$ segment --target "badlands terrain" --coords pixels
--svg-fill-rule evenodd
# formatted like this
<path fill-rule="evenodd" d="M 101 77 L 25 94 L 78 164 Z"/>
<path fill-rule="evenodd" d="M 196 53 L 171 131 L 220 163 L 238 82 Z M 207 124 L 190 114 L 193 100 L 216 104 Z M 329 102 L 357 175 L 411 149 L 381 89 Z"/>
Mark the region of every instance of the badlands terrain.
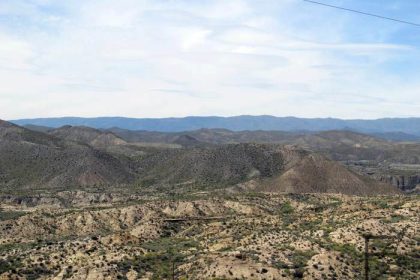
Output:
<path fill-rule="evenodd" d="M 369 237 L 368 251 L 369 279 L 420 279 L 419 235 L 420 215 L 419 182 L 420 144 L 416 142 L 399 142 L 348 131 L 305 132 L 255 131 L 234 132 L 229 130 L 209 129 L 171 133 L 126 130 L 120 128 L 104 129 L 76 126 L 53 128 L 34 126 L 24 127 L 0 120 L 0 279 L 360 279 L 364 277 L 365 237 Z"/>
<path fill-rule="evenodd" d="M 364 271 L 363 255 L 364 245 L 363 233 L 387 237 L 372 240 L 369 246 L 370 279 L 420 279 L 419 233 L 420 202 L 417 196 L 396 196 L 362 197 L 333 194 L 275 194 L 261 193 L 233 194 L 219 192 L 211 193 L 199 193 L 178 197 L 141 196 L 122 194 L 99 194 L 80 192 L 61 192 L 54 195 L 23 200 L 12 197 L 3 197 L 0 227 L 0 279 L 362 279 Z"/>

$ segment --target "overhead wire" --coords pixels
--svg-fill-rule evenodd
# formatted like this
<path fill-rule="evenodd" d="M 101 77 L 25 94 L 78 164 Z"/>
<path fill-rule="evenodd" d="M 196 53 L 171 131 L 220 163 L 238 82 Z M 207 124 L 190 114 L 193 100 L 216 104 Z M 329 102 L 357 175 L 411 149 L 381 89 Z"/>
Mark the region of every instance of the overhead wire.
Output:
<path fill-rule="evenodd" d="M 415 26 L 420 27 L 420 24 L 403 20 L 393 18 L 371 13 L 365 12 L 358 10 L 348 8 L 324 3 L 310 0 L 302 0 L 302 1 L 310 3 L 324 6 L 337 9 L 344 10 L 350 12 L 356 13 L 364 15 L 378 18 L 392 21 L 402 23 L 411 25 Z"/>

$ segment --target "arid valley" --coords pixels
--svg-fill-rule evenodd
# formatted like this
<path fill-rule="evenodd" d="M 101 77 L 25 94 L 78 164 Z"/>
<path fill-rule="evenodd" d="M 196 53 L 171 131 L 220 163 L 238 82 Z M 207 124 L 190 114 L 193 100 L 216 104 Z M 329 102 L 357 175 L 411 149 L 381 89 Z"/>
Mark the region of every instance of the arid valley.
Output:
<path fill-rule="evenodd" d="M 369 279 L 419 279 L 419 231 L 420 203 L 417 183 L 401 185 L 398 180 L 415 176 L 417 143 L 395 142 L 357 133 L 342 131 L 303 134 L 266 132 L 238 133 L 220 130 L 203 130 L 171 134 L 99 129 L 67 126 L 59 128 L 23 127 L 2 121 L 0 128 L 0 165 L 2 184 L 0 199 L 0 279 L 330 279 L 362 279 L 365 275 L 365 241 L 368 236 L 368 251 Z M 396 168 L 397 164 L 407 169 Z"/>

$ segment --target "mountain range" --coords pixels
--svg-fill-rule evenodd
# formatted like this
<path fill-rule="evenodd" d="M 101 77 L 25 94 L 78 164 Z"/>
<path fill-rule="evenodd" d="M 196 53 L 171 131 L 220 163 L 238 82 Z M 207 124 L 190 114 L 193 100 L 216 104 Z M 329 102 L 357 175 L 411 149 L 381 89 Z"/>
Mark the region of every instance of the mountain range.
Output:
<path fill-rule="evenodd" d="M 328 155 L 331 159 L 339 161 L 358 160 L 385 161 L 412 164 L 420 164 L 420 145 L 415 142 L 406 142 L 390 141 L 369 135 L 345 130 L 343 131 L 337 130 L 314 132 L 296 132 L 274 131 L 234 131 L 223 129 L 203 129 L 191 131 L 167 133 L 167 132 L 134 131 L 117 128 L 112 128 L 103 132 L 111 132 L 122 139 L 128 142 L 156 143 L 169 144 L 176 144 L 186 147 L 241 143 L 268 143 L 286 145 L 296 145 L 303 148 Z"/>
<path fill-rule="evenodd" d="M 79 126 L 86 126 L 101 129 L 107 129 L 115 127 L 132 130 L 140 130 L 166 132 L 175 132 L 188 131 L 206 128 L 215 128 L 226 129 L 234 131 L 254 130 L 300 131 L 350 130 L 365 133 L 374 133 L 383 137 L 396 138 L 400 140 L 409 139 L 418 139 L 420 136 L 420 118 L 388 118 L 373 120 L 363 120 L 359 119 L 351 120 L 347 120 L 332 118 L 312 118 L 278 117 L 265 115 L 261 116 L 245 116 L 221 117 L 212 116 L 206 117 L 162 118 L 135 118 L 113 117 L 83 118 L 74 117 L 52 118 L 22 119 L 10 121 L 19 125 L 33 125 L 50 127 L 55 128 L 66 125 Z"/>
<path fill-rule="evenodd" d="M 0 121 L 0 190 L 39 190 L 70 189 L 95 186 L 131 187 L 140 190 L 149 189 L 158 191 L 196 189 L 205 190 L 220 188 L 233 191 L 263 191 L 296 193 L 309 192 L 313 193 L 320 192 L 362 195 L 399 193 L 398 189 L 386 183 L 375 180 L 363 174 L 355 172 L 322 154 L 299 146 L 279 143 L 247 143 L 243 141 L 236 143 L 225 142 L 220 144 L 206 143 L 188 134 L 178 135 L 170 146 L 157 142 L 146 143 L 125 139 L 111 131 L 103 131 L 92 128 L 67 126 L 42 132 L 31 130 L 8 122 Z"/>

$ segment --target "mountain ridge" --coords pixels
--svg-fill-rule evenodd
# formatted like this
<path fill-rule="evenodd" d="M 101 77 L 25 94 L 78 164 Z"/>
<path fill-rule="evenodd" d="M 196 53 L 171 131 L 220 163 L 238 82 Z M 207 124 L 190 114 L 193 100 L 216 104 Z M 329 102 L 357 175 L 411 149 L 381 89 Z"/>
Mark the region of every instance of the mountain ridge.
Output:
<path fill-rule="evenodd" d="M 101 129 L 105 129 L 116 127 L 132 130 L 140 130 L 164 132 L 178 132 L 195 130 L 203 128 L 216 128 L 227 129 L 235 131 L 254 130 L 309 131 L 340 130 L 344 129 L 366 133 L 383 133 L 396 132 L 420 136 L 420 118 L 385 118 L 372 120 L 354 119 L 349 120 L 334 118 L 309 118 L 287 117 L 278 117 L 266 115 L 257 116 L 245 115 L 226 117 L 210 116 L 193 116 L 178 118 L 143 118 L 109 117 L 83 118 L 75 117 L 47 118 L 23 119 L 11 120 L 11 122 L 20 125 L 34 125 L 51 127 L 56 128 L 66 125 L 79 126 L 86 126 Z"/>
<path fill-rule="evenodd" d="M 87 144 L 71 141 L 41 132 L 34 131 L 3 121 L 0 125 L 0 189 L 19 189 L 24 190 L 35 189 L 40 187 L 59 188 L 71 186 L 90 186 L 98 184 L 120 184 L 129 182 L 133 177 L 129 169 L 116 157 L 103 151 L 98 150 Z"/>
<path fill-rule="evenodd" d="M 161 148 L 155 149 L 145 149 L 140 155 L 118 156 L 119 143 L 124 147 L 125 142 L 113 134 L 84 127 L 65 127 L 46 133 L 34 131 L 3 121 L 0 125 L 0 189 L 19 189 L 24 190 L 49 187 L 48 189 L 99 186 L 115 186 L 127 184 L 146 188 L 150 187 L 164 190 L 194 187 L 209 189 L 233 187 L 238 184 L 255 185 L 252 189 L 276 192 L 329 192 L 360 195 L 383 194 L 394 194 L 399 193 L 398 189 L 356 174 L 337 163 L 319 154 L 291 145 L 244 143 L 218 145 L 202 147 L 200 141 L 194 137 L 183 135 L 175 140 L 183 143 L 190 147 L 174 149 Z M 96 147 L 108 146 L 108 143 L 114 143 L 117 151 L 96 149 Z M 106 140 L 98 145 L 97 138 L 102 139 Z"/>

